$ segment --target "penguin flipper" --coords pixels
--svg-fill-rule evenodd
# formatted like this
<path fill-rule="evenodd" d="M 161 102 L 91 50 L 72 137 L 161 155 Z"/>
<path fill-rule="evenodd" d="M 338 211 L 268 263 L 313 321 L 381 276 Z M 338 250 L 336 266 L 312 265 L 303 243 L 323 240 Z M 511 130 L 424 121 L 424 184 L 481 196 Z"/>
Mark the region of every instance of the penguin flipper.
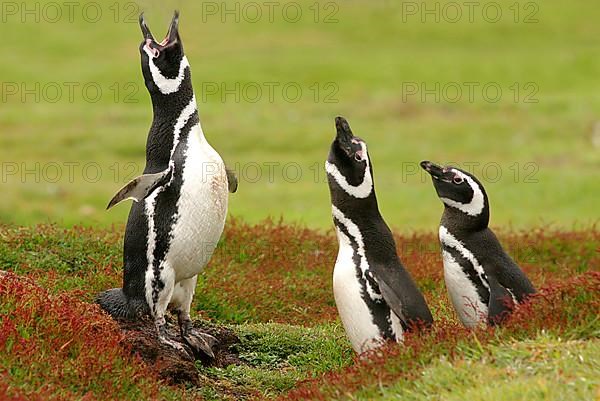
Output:
<path fill-rule="evenodd" d="M 513 297 L 506 288 L 501 285 L 495 280 L 490 280 L 490 294 L 488 310 L 488 323 L 491 325 L 497 325 L 502 323 L 514 309 L 515 301 Z"/>
<path fill-rule="evenodd" d="M 535 288 L 527 276 L 515 262 L 512 258 L 505 254 L 502 258 L 493 261 L 494 265 L 493 266 L 496 272 L 496 278 L 499 284 L 505 288 L 510 288 L 511 295 L 514 295 L 516 302 L 521 303 L 529 296 L 536 292 Z"/>
<path fill-rule="evenodd" d="M 393 289 L 384 281 L 378 279 L 379 288 L 384 299 L 390 308 L 400 319 L 403 323 L 407 323 L 407 318 L 404 313 L 402 301 Z"/>
<path fill-rule="evenodd" d="M 168 183 L 172 175 L 172 169 L 168 167 L 168 169 L 158 173 L 152 174 L 145 174 L 135 178 L 118 191 L 111 200 L 107 206 L 107 210 L 111 208 L 124 200 L 131 199 L 138 202 L 144 199 L 158 187 Z"/>
<path fill-rule="evenodd" d="M 385 277 L 381 273 L 376 277 L 379 288 L 384 299 L 390 308 L 400 319 L 405 326 L 409 327 L 413 324 L 429 326 L 433 323 L 433 318 L 424 298 L 412 280 L 409 276 L 401 278 L 404 281 L 410 281 L 402 283 L 396 273 L 393 277 Z M 406 295 L 406 290 L 411 288 L 415 290 Z"/>
<path fill-rule="evenodd" d="M 226 171 L 228 184 L 228 189 L 230 193 L 234 193 L 237 191 L 238 187 L 238 180 L 236 175 L 234 171 L 226 167 Z"/>

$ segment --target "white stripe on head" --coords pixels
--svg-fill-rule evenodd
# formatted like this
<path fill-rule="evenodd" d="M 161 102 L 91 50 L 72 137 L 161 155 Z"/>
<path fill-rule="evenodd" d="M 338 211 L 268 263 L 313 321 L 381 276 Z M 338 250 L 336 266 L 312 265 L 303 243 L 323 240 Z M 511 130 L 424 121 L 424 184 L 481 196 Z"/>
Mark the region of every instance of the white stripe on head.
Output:
<path fill-rule="evenodd" d="M 360 266 L 359 266 L 366 283 L 366 287 L 369 297 L 374 300 L 382 299 L 381 295 L 376 293 L 367 279 L 367 274 L 370 274 L 369 269 L 369 264 L 366 256 L 363 237 L 357 225 L 348 218 L 336 207 L 332 205 L 332 213 L 334 218 L 345 227 L 348 233 L 357 244 L 357 252 L 360 258 Z M 338 239 L 340 248 L 340 252 L 342 252 L 342 247 L 346 247 L 351 246 L 349 238 L 336 226 L 336 231 L 338 235 Z M 371 275 L 374 281 L 377 282 L 376 278 Z"/>
<path fill-rule="evenodd" d="M 325 166 L 326 172 L 331 175 L 339 186 L 348 194 L 356 198 L 366 198 L 371 194 L 373 187 L 373 182 L 370 170 L 370 167 L 366 143 L 362 142 L 361 141 L 362 153 L 366 166 L 362 182 L 357 186 L 351 185 L 335 165 L 327 161 L 326 160 Z"/>
<path fill-rule="evenodd" d="M 144 46 L 143 49 L 149 57 L 149 61 L 148 61 L 153 80 L 159 89 L 161 93 L 167 95 L 178 91 L 185 76 L 185 70 L 189 67 L 189 63 L 187 57 L 183 56 L 180 62 L 178 76 L 172 79 L 171 79 L 164 76 L 154 62 L 155 55 L 148 46 Z"/>
<path fill-rule="evenodd" d="M 442 197 L 440 199 L 447 205 L 455 208 L 471 216 L 477 216 L 483 211 L 484 207 L 484 196 L 483 192 L 478 184 L 469 176 L 456 169 L 452 169 L 453 172 L 458 175 L 466 181 L 469 185 L 473 191 L 473 197 L 469 203 L 463 203 L 455 201 L 454 200 Z"/>

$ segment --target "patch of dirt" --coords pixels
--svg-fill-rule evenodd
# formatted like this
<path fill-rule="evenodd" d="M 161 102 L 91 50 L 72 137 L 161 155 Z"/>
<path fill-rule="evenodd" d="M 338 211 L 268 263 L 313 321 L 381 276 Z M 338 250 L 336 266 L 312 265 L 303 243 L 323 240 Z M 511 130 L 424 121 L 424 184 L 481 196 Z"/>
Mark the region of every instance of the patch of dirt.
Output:
<path fill-rule="evenodd" d="M 225 327 L 212 325 L 205 322 L 197 321 L 192 322 L 195 328 L 216 338 L 219 342 L 212 348 L 216 358 L 213 359 L 203 354 L 194 352 L 181 338 L 178 325 L 167 317 L 167 323 L 169 339 L 180 344 L 186 351 L 185 353 L 159 341 L 154 323 L 151 319 L 147 318 L 138 321 L 118 320 L 118 322 L 125 336 L 124 344 L 130 348 L 132 353 L 140 356 L 144 361 L 158 372 L 160 378 L 170 385 L 182 384 L 201 385 L 201 379 L 195 364 L 198 360 L 203 366 L 220 368 L 235 364 L 243 364 L 233 346 L 241 342 L 233 331 Z"/>

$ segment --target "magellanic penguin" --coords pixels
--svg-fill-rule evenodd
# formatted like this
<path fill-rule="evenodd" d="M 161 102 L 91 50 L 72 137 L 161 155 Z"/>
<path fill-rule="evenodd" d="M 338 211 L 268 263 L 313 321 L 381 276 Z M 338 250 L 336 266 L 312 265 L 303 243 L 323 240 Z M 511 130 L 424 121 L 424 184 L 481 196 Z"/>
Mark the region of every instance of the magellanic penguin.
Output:
<path fill-rule="evenodd" d="M 402 341 L 404 331 L 416 327 L 429 325 L 434 321 L 424 298 L 398 257 L 394 238 L 379 211 L 374 187 L 372 166 L 365 141 L 353 135 L 348 123 L 343 117 L 336 117 L 337 135 L 330 148 L 326 169 L 331 197 L 333 219 L 339 243 L 339 250 L 333 273 L 333 287 L 335 300 L 339 314 L 347 335 L 355 351 L 361 353 L 377 347 L 387 340 Z"/>
<path fill-rule="evenodd" d="M 432 176 L 433 184 L 439 197 L 445 206 L 439 229 L 439 238 L 441 246 L 445 281 L 452 303 L 462 323 L 468 327 L 474 327 L 481 323 L 497 324 L 507 317 L 516 304 L 521 302 L 529 295 L 535 292 L 533 285 L 519 267 L 503 249 L 496 236 L 488 226 L 490 214 L 488 198 L 483 186 L 473 175 L 454 167 L 442 167 L 428 161 L 423 161 L 420 166 Z"/>
<path fill-rule="evenodd" d="M 140 25 L 144 39 L 140 46 L 142 73 L 153 104 L 153 120 L 147 140 L 145 169 L 142 176 L 136 178 L 120 190 L 109 203 L 108 209 L 126 199 L 134 199 L 127 223 L 124 241 L 124 269 L 123 288 L 112 289 L 100 294 L 96 300 L 103 309 L 115 318 L 136 319 L 148 313 L 154 318 L 160 341 L 183 351 L 183 346 L 167 338 L 165 316 L 167 308 L 171 306 L 177 315 L 182 338 L 195 350 L 214 357 L 211 347 L 217 340 L 193 329 L 190 317 L 190 308 L 196 285 L 198 275 L 209 260 L 223 231 L 228 205 L 228 189 L 234 191 L 237 184 L 233 175 L 227 172 L 222 159 L 206 140 L 201 127 L 191 79 L 190 66 L 184 52 L 178 29 L 179 16 L 176 10 L 165 39 L 159 43 L 154 38 L 141 14 Z"/>

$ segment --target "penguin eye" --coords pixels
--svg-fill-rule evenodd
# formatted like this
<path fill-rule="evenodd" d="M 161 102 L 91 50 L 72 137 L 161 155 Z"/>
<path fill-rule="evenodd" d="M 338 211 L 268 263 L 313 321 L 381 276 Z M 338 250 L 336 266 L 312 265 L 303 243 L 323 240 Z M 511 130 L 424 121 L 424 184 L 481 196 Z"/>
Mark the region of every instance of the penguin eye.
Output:
<path fill-rule="evenodd" d="M 462 184 L 464 180 L 463 179 L 463 178 L 459 176 L 455 176 L 453 179 L 453 183 L 458 184 L 456 185 Z"/>

